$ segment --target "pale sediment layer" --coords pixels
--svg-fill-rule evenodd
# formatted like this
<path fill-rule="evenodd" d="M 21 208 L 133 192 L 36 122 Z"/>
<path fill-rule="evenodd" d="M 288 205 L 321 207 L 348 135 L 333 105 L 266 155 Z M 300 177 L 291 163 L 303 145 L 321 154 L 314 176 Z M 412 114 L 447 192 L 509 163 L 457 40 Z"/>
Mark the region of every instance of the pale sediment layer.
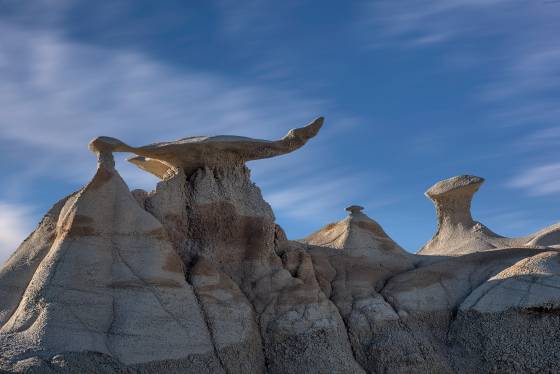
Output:
<path fill-rule="evenodd" d="M 292 131 L 277 143 L 236 137 L 200 137 L 135 148 L 111 138 L 99 138 L 90 144 L 98 159 L 98 168 L 92 180 L 77 192 L 58 202 L 0 270 L 0 373 L 65 373 L 88 372 L 117 373 L 461 373 L 560 372 L 560 262 L 558 224 L 523 238 L 503 238 L 472 219 L 470 208 L 472 197 L 484 180 L 473 176 L 459 176 L 438 183 L 426 193 L 434 202 L 438 216 L 438 232 L 418 255 L 404 250 L 358 205 L 347 207 L 348 216 L 298 241 L 289 241 L 244 164 L 246 160 L 273 156 L 297 149 L 318 132 L 322 120 Z M 114 167 L 112 151 L 130 151 L 144 157 L 137 165 L 163 179 L 152 192 L 130 191 Z"/>

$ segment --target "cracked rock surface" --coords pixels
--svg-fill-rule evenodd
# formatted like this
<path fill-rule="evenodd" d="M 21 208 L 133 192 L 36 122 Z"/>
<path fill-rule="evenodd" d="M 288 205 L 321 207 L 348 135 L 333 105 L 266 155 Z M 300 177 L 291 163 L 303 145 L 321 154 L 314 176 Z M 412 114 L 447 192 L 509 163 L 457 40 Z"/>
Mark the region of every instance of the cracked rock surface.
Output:
<path fill-rule="evenodd" d="M 181 144 L 203 151 L 182 157 L 166 144 L 134 148 L 148 150 L 138 165 L 163 179 L 152 192 L 130 190 L 115 169 L 111 152 L 123 150 L 123 143 L 100 137 L 89 145 L 98 157 L 98 168 L 92 180 L 81 189 L 56 203 L 0 270 L 0 373 L 350 373 L 560 373 L 560 257 L 557 224 L 524 238 L 503 238 L 471 219 L 470 202 L 483 179 L 467 175 L 440 182 L 427 192 L 438 212 L 439 232 L 417 255 L 404 250 L 357 204 L 347 208 L 349 215 L 299 241 L 289 241 L 252 179 L 243 159 L 205 154 L 214 147 L 220 152 L 243 149 L 249 139 L 217 138 L 183 140 Z M 318 123 L 289 133 L 280 143 L 258 141 L 242 153 L 269 157 L 299 148 L 320 129 Z M 162 148 L 167 157 L 156 159 Z"/>

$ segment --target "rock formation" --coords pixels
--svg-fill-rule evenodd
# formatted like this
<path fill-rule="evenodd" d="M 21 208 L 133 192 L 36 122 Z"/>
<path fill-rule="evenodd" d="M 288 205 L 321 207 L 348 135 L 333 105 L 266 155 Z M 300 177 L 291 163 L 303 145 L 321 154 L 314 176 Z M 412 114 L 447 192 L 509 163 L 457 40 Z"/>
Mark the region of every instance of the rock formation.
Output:
<path fill-rule="evenodd" d="M 473 220 L 471 213 L 471 204 L 472 198 L 484 181 L 483 178 L 467 175 L 461 175 L 441 181 L 432 186 L 425 194 L 429 198 L 434 202 L 438 221 L 437 231 L 434 237 L 417 253 L 425 255 L 445 255 L 452 256 L 499 248 L 526 246 L 548 246 L 560 244 L 560 224 L 553 225 L 533 234 L 524 237 L 514 238 L 509 238 L 498 235 L 483 224 Z"/>
<path fill-rule="evenodd" d="M 166 168 L 176 171 L 181 170 L 188 174 L 201 168 L 210 168 L 239 166 L 248 161 L 269 158 L 292 152 L 301 147 L 318 133 L 323 123 L 323 118 L 319 117 L 307 126 L 290 130 L 286 136 L 277 141 L 270 141 L 237 136 L 215 136 L 211 137 L 201 136 L 190 137 L 170 142 L 157 143 L 139 147 L 133 147 L 126 144 L 117 139 L 108 137 L 101 137 L 93 141 L 101 142 L 110 147 L 113 152 L 131 152 L 139 156 L 128 160 L 143 169 L 159 177 L 163 177 L 167 172 Z"/>
<path fill-rule="evenodd" d="M 114 138 L 100 137 L 89 143 L 98 160 L 97 172 L 86 186 L 55 204 L 32 233 L 0 270 L 0 372 L 21 373 L 129 372 L 134 373 L 417 373 L 560 372 L 560 254 L 555 246 L 560 244 L 560 225 L 555 225 L 523 238 L 503 238 L 471 218 L 470 201 L 484 180 L 466 175 L 439 182 L 426 193 L 435 203 L 438 217 L 438 233 L 418 254 L 411 254 L 398 245 L 360 206 L 351 206 L 345 219 L 329 225 L 300 241 L 289 241 L 257 187 L 252 182 L 245 161 L 271 157 L 296 150 L 318 133 L 323 119 L 291 132 L 278 142 L 228 136 L 184 138 L 178 141 L 133 148 Z M 130 191 L 114 167 L 112 152 L 133 152 L 131 162 L 161 179 L 154 191 Z"/>

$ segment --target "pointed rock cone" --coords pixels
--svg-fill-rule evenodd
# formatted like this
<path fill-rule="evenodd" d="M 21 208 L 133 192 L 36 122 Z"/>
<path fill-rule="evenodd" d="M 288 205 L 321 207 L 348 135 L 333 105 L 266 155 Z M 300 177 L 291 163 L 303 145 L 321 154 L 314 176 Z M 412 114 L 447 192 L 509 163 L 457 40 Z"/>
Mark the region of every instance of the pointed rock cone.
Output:
<path fill-rule="evenodd" d="M 13 254 L 0 269 L 0 327 L 7 321 L 19 304 L 23 295 L 37 268 L 49 251 L 56 237 L 56 227 L 60 212 L 67 201 L 75 195 L 75 193 L 64 198 L 58 202 L 48 211 L 32 234 L 21 244 Z"/>
<path fill-rule="evenodd" d="M 350 256 L 359 256 L 372 257 L 388 255 L 409 256 L 410 254 L 401 247 L 388 236 L 380 225 L 362 212 L 363 207 L 353 205 L 345 209 L 349 212 L 349 216 L 337 223 L 328 225 L 304 239 L 302 241 L 308 244 L 339 249 L 343 249 Z"/>
<path fill-rule="evenodd" d="M 157 143 L 139 147 L 132 147 L 117 139 L 103 136 L 92 141 L 98 146 L 116 152 L 130 152 L 142 157 L 134 157 L 128 160 L 141 168 L 159 177 L 166 174 L 167 168 L 182 169 L 188 174 L 197 169 L 207 167 L 221 167 L 242 164 L 248 161 L 269 158 L 289 153 L 301 148 L 310 139 L 316 136 L 322 126 L 324 121 L 323 117 L 319 117 L 305 127 L 290 130 L 282 139 L 274 141 L 263 140 L 237 136 L 200 136 L 184 138 L 176 141 Z M 163 166 L 155 161 L 163 162 Z"/>
<path fill-rule="evenodd" d="M 32 355 L 51 357 L 58 353 L 92 351 L 109 355 L 125 364 L 138 364 L 150 361 L 188 359 L 193 354 L 209 363 L 217 361 L 208 331 L 194 294 L 186 282 L 181 261 L 170 244 L 160 223 L 140 207 L 115 169 L 111 151 L 92 142 L 91 149 L 98 154 L 98 168 L 94 177 L 83 189 L 66 201 L 59 213 L 52 244 L 38 265 L 16 308 L 8 307 L 9 317 L 0 326 L 0 353 L 14 360 Z M 11 285 L 0 283 L 2 289 Z M 6 310 L 1 302 L 0 310 Z"/>

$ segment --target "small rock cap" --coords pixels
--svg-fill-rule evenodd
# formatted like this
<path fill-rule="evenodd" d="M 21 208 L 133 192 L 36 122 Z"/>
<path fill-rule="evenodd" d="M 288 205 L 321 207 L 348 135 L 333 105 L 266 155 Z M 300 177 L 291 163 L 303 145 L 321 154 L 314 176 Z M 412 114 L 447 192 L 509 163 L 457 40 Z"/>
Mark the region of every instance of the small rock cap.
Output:
<path fill-rule="evenodd" d="M 364 207 L 357 205 L 352 205 L 344 209 L 352 214 L 357 213 L 361 213 L 361 212 L 364 208 Z"/>
<path fill-rule="evenodd" d="M 88 148 L 94 153 L 107 152 L 111 152 L 118 151 L 122 148 L 124 144 L 119 140 L 115 138 L 105 136 L 101 136 L 94 139 L 88 144 Z"/>
<path fill-rule="evenodd" d="M 470 175 L 460 175 L 444 180 L 438 182 L 425 192 L 426 197 L 435 197 L 445 195 L 451 192 L 473 186 L 477 188 L 484 182 L 484 178 L 476 176 Z"/>

